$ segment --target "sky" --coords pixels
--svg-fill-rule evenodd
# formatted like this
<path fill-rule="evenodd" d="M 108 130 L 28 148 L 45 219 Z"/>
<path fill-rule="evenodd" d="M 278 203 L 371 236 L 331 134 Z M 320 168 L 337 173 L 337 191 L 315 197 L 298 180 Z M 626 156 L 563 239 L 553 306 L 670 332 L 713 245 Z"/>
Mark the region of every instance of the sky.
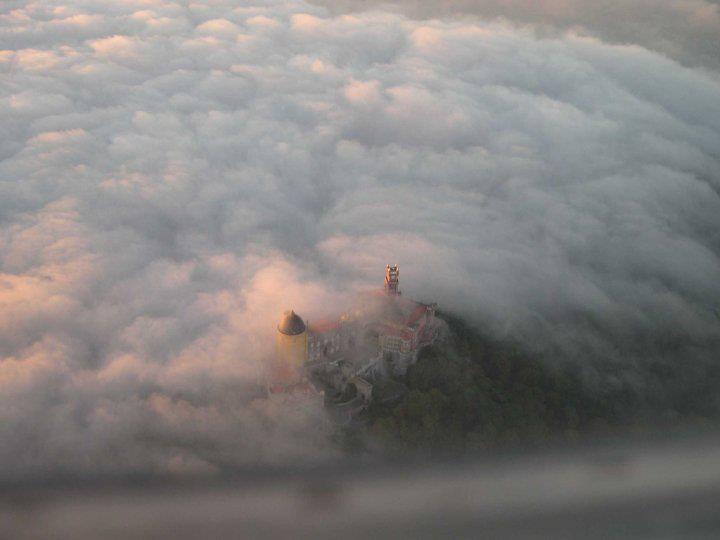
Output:
<path fill-rule="evenodd" d="M 323 458 L 333 454 L 312 425 L 279 420 L 265 406 L 248 403 L 280 313 L 290 308 L 310 319 L 336 307 L 358 290 L 382 285 L 385 263 L 399 263 L 401 287 L 409 297 L 434 301 L 492 333 L 578 363 L 601 388 L 629 382 L 641 389 L 651 385 L 643 363 L 658 360 L 708 366 L 720 352 L 720 126 L 719 5 L 709 1 L 510 1 L 376 4 L 344 2 L 330 8 L 297 0 L 183 2 L 168 0 L 8 1 L 0 8 L 0 472 L 156 470 L 161 472 L 208 471 L 244 462 Z M 623 368 L 612 378 L 604 378 L 590 367 L 606 360 Z"/>

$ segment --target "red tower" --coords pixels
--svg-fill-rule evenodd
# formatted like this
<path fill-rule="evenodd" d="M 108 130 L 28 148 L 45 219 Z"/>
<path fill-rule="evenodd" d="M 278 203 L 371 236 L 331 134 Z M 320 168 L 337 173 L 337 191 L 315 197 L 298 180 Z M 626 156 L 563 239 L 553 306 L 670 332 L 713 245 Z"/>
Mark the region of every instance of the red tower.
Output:
<path fill-rule="evenodd" d="M 399 287 L 399 274 L 398 265 L 396 264 L 392 266 L 388 265 L 386 266 L 385 289 L 386 294 L 394 296 L 397 296 L 401 294 Z"/>

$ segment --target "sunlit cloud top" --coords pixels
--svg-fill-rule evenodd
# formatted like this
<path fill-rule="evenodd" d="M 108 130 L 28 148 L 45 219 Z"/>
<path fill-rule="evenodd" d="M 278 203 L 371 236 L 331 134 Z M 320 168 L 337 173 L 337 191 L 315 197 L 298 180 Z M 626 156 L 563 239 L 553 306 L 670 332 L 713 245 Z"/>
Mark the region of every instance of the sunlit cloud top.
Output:
<path fill-rule="evenodd" d="M 700 67 L 641 46 L 562 29 L 550 35 L 532 24 L 439 14 L 430 19 L 381 9 L 342 14 L 296 0 L 248 5 L 139 0 L 116 2 L 5 2 L 0 10 L 0 375 L 0 461 L 4 467 L 204 467 L 262 457 L 273 437 L 274 457 L 320 454 L 316 447 L 263 431 L 261 415 L 239 406 L 269 346 L 277 316 L 289 307 L 313 317 L 356 290 L 380 284 L 385 263 L 399 262 L 407 295 L 433 301 L 495 331 L 579 361 L 606 357 L 625 366 L 619 375 L 643 386 L 638 357 L 708 359 L 718 350 L 720 293 L 720 82 L 710 63 Z"/>

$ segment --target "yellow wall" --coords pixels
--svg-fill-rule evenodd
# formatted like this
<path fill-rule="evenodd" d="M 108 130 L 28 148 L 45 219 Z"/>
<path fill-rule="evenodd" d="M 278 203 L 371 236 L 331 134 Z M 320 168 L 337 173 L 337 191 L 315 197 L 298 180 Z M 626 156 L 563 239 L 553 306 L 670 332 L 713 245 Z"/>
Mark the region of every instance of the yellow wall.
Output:
<path fill-rule="evenodd" d="M 287 335 L 277 331 L 276 334 L 276 352 L 278 360 L 299 370 L 303 367 L 307 359 L 307 331 L 297 335 Z"/>

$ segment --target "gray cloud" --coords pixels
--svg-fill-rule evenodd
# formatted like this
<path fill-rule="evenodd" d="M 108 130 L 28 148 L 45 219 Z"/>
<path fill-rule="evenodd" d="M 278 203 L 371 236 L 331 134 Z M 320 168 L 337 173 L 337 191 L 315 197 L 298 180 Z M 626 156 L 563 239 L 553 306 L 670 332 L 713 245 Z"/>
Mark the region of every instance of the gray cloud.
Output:
<path fill-rule="evenodd" d="M 321 436 L 302 424 L 267 427 L 273 412 L 251 404 L 248 390 L 271 343 L 274 320 L 286 306 L 315 317 L 348 292 L 379 283 L 385 262 L 400 262 L 404 289 L 409 296 L 433 299 L 493 329 L 581 362 L 611 359 L 638 385 L 647 384 L 638 365 L 645 357 L 702 362 L 717 355 L 720 330 L 716 309 L 720 302 L 720 85 L 715 74 L 682 65 L 636 45 L 621 46 L 570 33 L 551 36 L 512 23 L 454 19 L 414 20 L 385 10 L 336 16 L 301 1 L 240 8 L 231 1 L 207 5 L 140 0 L 117 3 L 69 2 L 63 7 L 22 1 L 3 6 L 0 18 L 3 134 L 0 141 L 0 459 L 6 471 L 22 468 L 205 470 L 260 459 L 326 456 Z"/>
<path fill-rule="evenodd" d="M 601 2 L 586 0 L 448 0 L 441 2 L 422 0 L 334 0 L 313 0 L 314 4 L 322 5 L 337 14 L 377 9 L 396 11 L 418 19 L 438 17 L 466 17 L 501 18 L 531 25 L 544 35 L 556 35 L 567 31 L 593 36 L 617 44 L 636 44 L 661 53 L 689 66 L 707 68 L 717 71 L 720 67 L 717 51 L 720 47 L 720 1 L 712 0 L 605 0 Z"/>

